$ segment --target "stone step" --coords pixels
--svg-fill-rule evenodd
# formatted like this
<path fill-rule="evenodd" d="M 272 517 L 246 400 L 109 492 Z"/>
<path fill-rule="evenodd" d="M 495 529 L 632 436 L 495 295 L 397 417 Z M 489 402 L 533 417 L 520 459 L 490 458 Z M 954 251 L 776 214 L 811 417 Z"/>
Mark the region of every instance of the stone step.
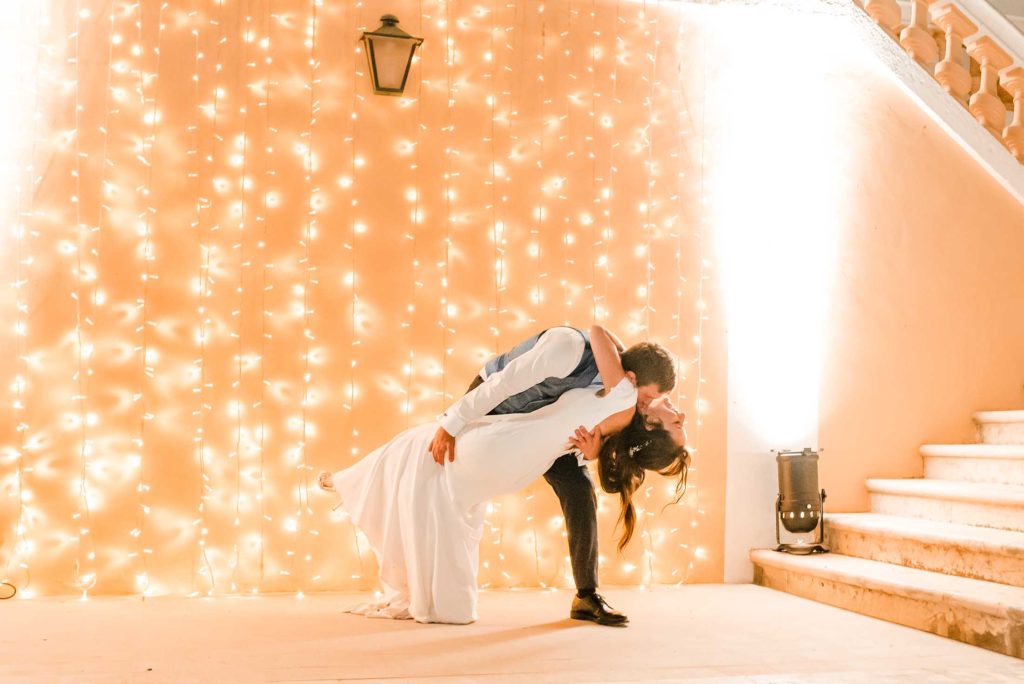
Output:
<path fill-rule="evenodd" d="M 985 528 L 975 526 L 869 513 L 827 514 L 825 520 L 825 544 L 835 553 L 931 571 L 1024 587 L 1024 532 Z"/>
<path fill-rule="evenodd" d="M 1012 410 L 1010 411 L 990 411 L 978 412 L 974 414 L 974 420 L 977 426 L 978 441 L 987 444 L 1011 444 L 1024 445 L 1024 410 Z"/>
<path fill-rule="evenodd" d="M 752 550 L 750 557 L 755 566 L 755 583 L 792 594 L 1024 659 L 1024 588 L 953 576 L 832 553 L 813 556 L 796 556 L 768 550 Z"/>
<path fill-rule="evenodd" d="M 955 480 L 1024 485 L 1024 445 L 992 444 L 957 444 L 953 445 L 926 445 L 919 448 L 924 461 L 924 474 L 927 479 Z"/>
<path fill-rule="evenodd" d="M 1024 531 L 1024 485 L 998 484 L 926 479 L 868 479 L 867 486 L 871 501 L 871 511 L 876 513 L 1011 530 Z"/>

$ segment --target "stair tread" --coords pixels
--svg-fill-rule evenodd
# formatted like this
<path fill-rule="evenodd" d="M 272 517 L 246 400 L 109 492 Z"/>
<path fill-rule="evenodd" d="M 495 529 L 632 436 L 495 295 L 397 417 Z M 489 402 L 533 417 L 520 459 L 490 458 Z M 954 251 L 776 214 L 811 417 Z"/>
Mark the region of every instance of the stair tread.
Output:
<path fill-rule="evenodd" d="M 923 456 L 957 458 L 1024 459 L 1024 445 L 1010 444 L 983 444 L 974 443 L 970 444 L 932 444 L 920 446 L 919 452 Z"/>
<path fill-rule="evenodd" d="M 797 556 L 766 549 L 755 549 L 750 552 L 750 559 L 755 564 L 893 593 L 916 599 L 958 604 L 988 614 L 1004 617 L 1011 613 L 1024 609 L 1024 588 L 987 581 L 956 576 L 833 553 L 805 556 Z"/>
<path fill-rule="evenodd" d="M 867 487 L 870 493 L 904 495 L 928 498 L 1018 506 L 1024 506 L 1024 485 L 916 478 L 918 479 L 891 479 L 873 478 L 867 480 Z"/>
<path fill-rule="evenodd" d="M 974 421 L 980 423 L 1001 423 L 1024 422 L 1024 410 L 1004 410 L 1000 411 L 982 411 L 974 413 Z"/>
<path fill-rule="evenodd" d="M 883 533 L 887 536 L 936 543 L 946 543 L 977 550 L 1021 557 L 1024 562 L 1024 532 L 982 527 L 971 525 L 873 513 L 842 513 L 826 515 L 825 524 L 832 529 L 857 531 L 871 533 Z"/>

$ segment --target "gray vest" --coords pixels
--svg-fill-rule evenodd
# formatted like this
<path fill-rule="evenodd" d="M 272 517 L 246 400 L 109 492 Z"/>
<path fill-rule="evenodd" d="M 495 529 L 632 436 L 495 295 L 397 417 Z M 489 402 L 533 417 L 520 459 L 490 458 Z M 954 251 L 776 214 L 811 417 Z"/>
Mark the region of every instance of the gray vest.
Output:
<path fill-rule="evenodd" d="M 595 358 L 592 352 L 588 333 L 574 328 L 576 332 L 583 336 L 585 345 L 580 361 L 570 374 L 563 378 L 550 377 L 520 393 L 511 396 L 494 408 L 489 414 L 528 413 L 555 402 L 563 393 L 571 389 L 587 387 L 593 383 L 598 374 Z M 505 368 L 509 362 L 531 349 L 535 346 L 543 332 L 531 337 L 517 345 L 510 350 L 490 360 L 484 365 L 488 376 Z"/>

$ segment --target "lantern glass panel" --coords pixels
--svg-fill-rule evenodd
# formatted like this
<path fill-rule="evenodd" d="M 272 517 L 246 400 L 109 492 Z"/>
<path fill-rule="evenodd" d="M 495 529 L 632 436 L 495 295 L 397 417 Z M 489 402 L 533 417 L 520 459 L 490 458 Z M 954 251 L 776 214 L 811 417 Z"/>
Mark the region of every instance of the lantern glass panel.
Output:
<path fill-rule="evenodd" d="M 371 62 L 371 70 L 375 67 L 375 90 L 389 92 L 401 92 L 404 88 L 406 78 L 416 44 L 416 40 L 389 37 L 373 36 L 368 36 L 369 50 L 369 55 Z"/>

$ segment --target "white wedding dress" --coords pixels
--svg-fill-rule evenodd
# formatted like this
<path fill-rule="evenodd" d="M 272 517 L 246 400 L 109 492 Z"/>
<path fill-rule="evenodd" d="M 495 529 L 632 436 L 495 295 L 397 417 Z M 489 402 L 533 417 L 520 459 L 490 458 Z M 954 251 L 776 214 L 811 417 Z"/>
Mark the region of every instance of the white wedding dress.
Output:
<path fill-rule="evenodd" d="M 609 416 L 635 405 L 637 392 L 626 377 L 604 397 L 598 396 L 595 387 L 569 390 L 554 403 L 527 414 L 486 416 L 469 424 L 456 440 L 455 461 L 437 465 L 427 449 L 438 426 L 432 423 L 408 429 L 349 468 L 333 474 L 333 482 L 345 509 L 367 538 L 378 558 L 384 595 L 379 603 L 360 606 L 351 611 L 375 617 L 411 618 L 421 622 L 470 623 L 477 619 L 477 577 L 479 549 L 487 500 L 519 490 L 543 475 L 558 457 L 567 451 L 567 440 L 581 424 L 589 430 Z"/>

